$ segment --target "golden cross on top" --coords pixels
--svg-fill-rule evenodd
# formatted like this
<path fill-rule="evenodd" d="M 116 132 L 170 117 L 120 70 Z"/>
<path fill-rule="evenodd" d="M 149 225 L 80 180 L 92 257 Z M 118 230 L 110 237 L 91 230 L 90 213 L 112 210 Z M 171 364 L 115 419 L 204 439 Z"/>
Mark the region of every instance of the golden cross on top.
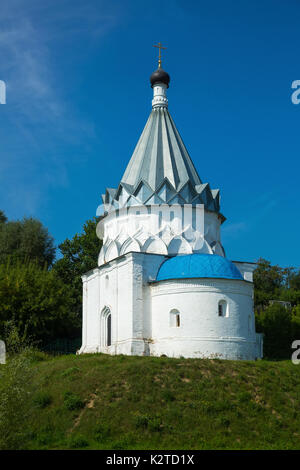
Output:
<path fill-rule="evenodd" d="M 161 49 L 167 49 L 165 46 L 164 48 L 160 42 L 159 41 L 158 45 L 154 45 L 153 47 L 157 47 L 159 50 L 159 56 L 158 63 L 158 67 L 161 68 Z"/>

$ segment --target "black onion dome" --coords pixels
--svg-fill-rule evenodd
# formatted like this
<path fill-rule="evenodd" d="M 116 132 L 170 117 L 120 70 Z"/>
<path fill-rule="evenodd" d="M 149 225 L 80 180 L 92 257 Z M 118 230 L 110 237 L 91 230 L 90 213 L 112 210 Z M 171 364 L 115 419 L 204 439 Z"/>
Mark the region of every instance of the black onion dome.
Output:
<path fill-rule="evenodd" d="M 167 89 L 169 86 L 170 78 L 169 74 L 162 69 L 163 68 L 159 68 L 155 71 L 154 71 L 150 77 L 151 87 L 152 87 L 157 83 L 163 83 L 167 85 Z"/>

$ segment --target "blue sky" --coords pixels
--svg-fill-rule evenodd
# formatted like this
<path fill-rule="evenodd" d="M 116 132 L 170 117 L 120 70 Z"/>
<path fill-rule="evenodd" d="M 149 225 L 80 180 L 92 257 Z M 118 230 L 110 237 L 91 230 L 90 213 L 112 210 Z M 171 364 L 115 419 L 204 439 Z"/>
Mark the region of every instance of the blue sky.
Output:
<path fill-rule="evenodd" d="M 39 218 L 49 229 L 57 244 L 80 231 L 85 220 L 93 217 L 105 188 L 117 186 L 151 110 L 152 92 L 148 78 L 157 65 L 157 51 L 151 46 L 160 41 L 169 47 L 163 55 L 163 66 L 172 77 L 168 92 L 169 109 L 202 180 L 221 190 L 221 209 L 227 219 L 223 226 L 222 238 L 228 257 L 232 259 L 254 261 L 261 257 L 283 266 L 300 266 L 299 233 L 299 154 L 300 106 L 291 103 L 292 82 L 300 78 L 299 42 L 300 6 L 298 0 L 218 0 L 214 1 L 168 0 L 157 2 L 125 0 L 118 1 L 86 0 L 2 0 L 0 22 L 0 78 L 7 84 L 7 104 L 0 106 L 0 207 L 11 220 L 31 215 Z"/>

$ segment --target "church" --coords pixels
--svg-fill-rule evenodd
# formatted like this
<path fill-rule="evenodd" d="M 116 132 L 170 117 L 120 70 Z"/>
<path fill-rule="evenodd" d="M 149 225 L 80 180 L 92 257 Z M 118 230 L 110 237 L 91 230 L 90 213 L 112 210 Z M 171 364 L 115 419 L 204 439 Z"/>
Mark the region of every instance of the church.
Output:
<path fill-rule="evenodd" d="M 232 261 L 227 258 L 221 240 L 221 226 L 226 219 L 220 210 L 220 192 L 201 180 L 168 109 L 167 89 L 170 83 L 170 76 L 161 66 L 161 44 L 159 43 L 159 58 L 158 69 L 151 74 L 150 83 L 153 90 L 152 110 L 121 180 L 117 188 L 107 188 L 102 198 L 104 207 L 97 226 L 97 234 L 103 243 L 98 259 L 98 267 L 83 275 L 83 316 L 82 345 L 79 353 L 91 353 L 100 352 L 109 354 L 142 355 L 194 358 L 214 358 L 240 360 L 254 360 L 263 356 L 263 335 L 256 333 L 253 305 L 253 272 L 256 265 L 250 262 Z"/>

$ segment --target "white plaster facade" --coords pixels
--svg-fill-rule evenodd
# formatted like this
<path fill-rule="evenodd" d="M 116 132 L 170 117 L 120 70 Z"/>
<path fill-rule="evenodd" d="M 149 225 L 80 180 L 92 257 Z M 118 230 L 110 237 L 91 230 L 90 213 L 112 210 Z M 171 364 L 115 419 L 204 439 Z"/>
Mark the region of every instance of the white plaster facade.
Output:
<path fill-rule="evenodd" d="M 81 353 L 101 352 L 111 354 L 142 355 L 235 359 L 254 359 L 262 357 L 262 336 L 256 334 L 253 307 L 253 290 L 252 273 L 255 267 L 253 263 L 234 262 L 235 266 L 225 258 L 225 252 L 221 242 L 221 225 L 226 219 L 220 212 L 219 189 L 212 190 L 208 183 L 203 184 L 197 172 L 169 113 L 166 92 L 170 79 L 167 73 L 160 68 L 151 75 L 153 91 L 152 111 L 120 183 L 116 189 L 108 188 L 103 196 L 103 207 L 102 216 L 97 228 L 97 234 L 103 243 L 98 259 L 98 267 L 82 276 L 83 284 L 83 321 Z M 175 257 L 176 264 L 183 257 L 206 257 L 207 267 L 218 257 L 220 262 L 210 276 L 199 270 L 199 276 L 182 276 L 182 272 L 174 273 L 174 278 L 162 279 L 157 277 L 162 265 Z M 218 266 L 227 264 L 231 276 L 221 272 L 218 276 Z"/>
<path fill-rule="evenodd" d="M 112 354 L 168 356 L 173 357 L 217 357 L 225 359 L 255 359 L 262 356 L 262 343 L 261 336 L 255 333 L 255 323 L 253 309 L 253 286 L 250 280 L 213 279 L 181 279 L 155 282 L 156 276 L 160 266 L 167 257 L 162 255 L 131 252 L 117 258 L 97 268 L 83 276 L 83 341 L 80 353 L 99 352 Z M 172 318 L 175 312 L 179 315 L 179 324 L 177 327 Z M 107 321 L 107 315 L 111 315 L 111 333 L 108 334 L 109 325 Z M 224 306 L 222 317 L 219 315 L 219 302 Z M 251 272 L 247 271 L 244 277 L 251 277 Z M 106 341 L 111 335 L 111 345 Z"/>
<path fill-rule="evenodd" d="M 147 282 L 155 279 L 158 269 L 165 257 L 158 255 L 149 255 L 141 253 L 127 253 L 95 269 L 83 276 L 83 334 L 81 352 L 104 352 L 112 354 L 143 355 L 149 355 L 149 344 L 151 340 L 152 323 L 151 318 L 151 289 Z M 103 312 L 107 312 L 108 308 L 111 314 L 111 345 L 102 342 L 106 335 L 104 331 L 108 326 L 102 320 Z"/>
<path fill-rule="evenodd" d="M 162 354 L 172 357 L 216 357 L 224 359 L 253 359 L 261 357 L 261 339 L 255 332 L 255 322 L 253 312 L 253 306 L 252 285 L 248 282 L 243 280 L 213 279 L 179 279 L 181 280 L 162 281 L 152 285 L 152 354 L 158 356 Z M 175 309 L 180 316 L 180 326 L 173 325 L 171 317 Z M 219 304 L 223 307 L 222 315 L 219 315 Z"/>

